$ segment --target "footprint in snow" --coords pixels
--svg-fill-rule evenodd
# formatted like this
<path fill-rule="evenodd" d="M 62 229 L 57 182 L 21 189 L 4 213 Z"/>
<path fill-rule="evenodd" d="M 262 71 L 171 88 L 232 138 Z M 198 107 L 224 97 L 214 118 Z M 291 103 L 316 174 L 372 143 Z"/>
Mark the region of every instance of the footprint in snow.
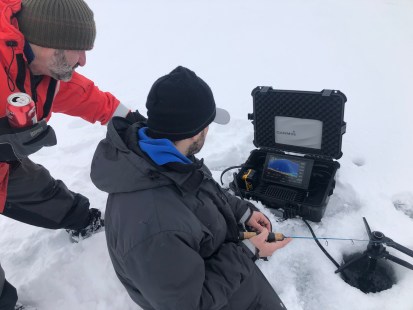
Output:
<path fill-rule="evenodd" d="M 408 216 L 413 219 L 413 192 L 409 192 L 405 191 L 407 192 L 402 192 L 395 194 L 392 198 L 394 207 L 399 211 L 402 212 Z"/>
<path fill-rule="evenodd" d="M 352 161 L 355 165 L 359 167 L 364 166 L 366 162 L 365 158 L 364 158 L 360 156 L 356 157 L 355 156 L 352 160 Z"/>

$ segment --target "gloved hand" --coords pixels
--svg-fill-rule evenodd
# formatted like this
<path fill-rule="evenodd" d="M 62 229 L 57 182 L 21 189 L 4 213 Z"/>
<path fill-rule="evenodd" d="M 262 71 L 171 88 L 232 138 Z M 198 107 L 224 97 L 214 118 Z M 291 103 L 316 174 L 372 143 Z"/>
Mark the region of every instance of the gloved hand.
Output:
<path fill-rule="evenodd" d="M 146 122 L 147 119 L 142 115 L 140 114 L 138 110 L 134 111 L 131 111 L 127 114 L 125 118 L 129 121 L 133 123 L 140 122 Z"/>
<path fill-rule="evenodd" d="M 25 128 L 12 128 L 8 123 L 7 117 L 0 118 L 0 162 L 10 162 L 24 158 L 36 152 L 45 146 L 51 146 L 56 145 L 57 142 L 55 133 L 52 127 L 48 125 L 45 120 L 43 120 L 36 124 Z"/>

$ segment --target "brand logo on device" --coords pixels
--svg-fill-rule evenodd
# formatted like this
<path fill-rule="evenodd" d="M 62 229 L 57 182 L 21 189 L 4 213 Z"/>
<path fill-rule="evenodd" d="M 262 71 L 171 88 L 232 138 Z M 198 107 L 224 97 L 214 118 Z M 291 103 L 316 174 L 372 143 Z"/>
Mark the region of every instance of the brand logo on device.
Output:
<path fill-rule="evenodd" d="M 284 131 L 276 131 L 277 134 L 282 135 L 296 136 L 296 133 L 294 129 L 292 132 Z"/>

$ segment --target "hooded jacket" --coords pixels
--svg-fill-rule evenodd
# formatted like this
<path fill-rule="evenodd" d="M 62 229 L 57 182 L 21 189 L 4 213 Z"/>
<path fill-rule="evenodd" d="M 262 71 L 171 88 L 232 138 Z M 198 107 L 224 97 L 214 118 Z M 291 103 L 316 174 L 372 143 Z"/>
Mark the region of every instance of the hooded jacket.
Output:
<path fill-rule="evenodd" d="M 25 37 L 19 30 L 17 20 L 15 16 L 21 8 L 21 0 L 0 0 L 0 83 L 1 87 L 0 96 L 0 118 L 5 117 L 7 100 L 8 96 L 13 93 L 22 92 L 28 94 L 36 104 L 37 120 L 44 119 L 48 120 L 51 116 L 51 112 L 68 114 L 74 116 L 78 116 L 92 123 L 98 121 L 105 125 L 113 115 L 125 116 L 129 110 L 124 106 L 110 93 L 100 91 L 91 80 L 75 72 L 69 82 L 58 81 L 48 76 L 32 76 L 28 66 L 29 58 L 33 56 L 25 53 Z M 0 199 L 0 213 L 3 209 L 7 188 L 8 164 L 0 162 Z"/>
<path fill-rule="evenodd" d="M 244 214 L 249 210 L 250 204 L 227 193 L 213 179 L 210 172 L 202 162 L 192 157 L 193 164 L 174 163 L 169 165 L 158 166 L 139 148 L 138 135 L 139 123 L 131 124 L 120 118 L 115 118 L 110 121 L 106 138 L 99 143 L 93 159 L 91 174 L 93 183 L 100 189 L 109 193 L 105 217 L 105 227 L 108 249 L 116 273 L 132 299 L 144 309 L 238 309 L 286 309 L 277 295 L 255 264 L 253 258 L 253 253 L 238 240 L 239 223 Z"/>

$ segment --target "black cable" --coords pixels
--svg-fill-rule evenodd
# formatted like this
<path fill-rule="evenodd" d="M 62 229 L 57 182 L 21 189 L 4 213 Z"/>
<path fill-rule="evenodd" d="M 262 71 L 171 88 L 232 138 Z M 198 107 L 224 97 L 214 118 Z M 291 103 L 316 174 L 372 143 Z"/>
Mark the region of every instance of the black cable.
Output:
<path fill-rule="evenodd" d="M 304 222 L 308 227 L 314 239 L 314 240 L 327 257 L 331 260 L 336 267 L 339 268 L 340 266 L 334 259 L 325 249 L 321 244 L 317 238 L 313 230 L 309 224 L 305 219 L 302 219 Z"/>
<path fill-rule="evenodd" d="M 220 179 L 221 185 L 223 185 L 223 183 L 222 178 L 224 174 L 228 171 L 233 169 L 245 167 L 242 165 L 239 166 L 234 166 L 227 168 L 224 170 L 223 171 L 221 174 Z"/>
<path fill-rule="evenodd" d="M 12 48 L 12 58 L 8 67 L 6 70 L 7 80 L 8 86 L 10 91 L 12 92 L 15 90 L 15 86 L 14 82 L 11 77 L 10 73 L 12 64 L 13 64 L 15 56 L 15 51 L 14 49 L 15 45 L 13 45 L 14 41 L 7 41 L 7 43 L 6 44 Z"/>
<path fill-rule="evenodd" d="M 236 179 L 236 173 L 233 174 L 234 180 L 233 182 L 234 186 L 235 194 L 240 197 L 240 199 L 244 200 L 244 196 L 241 191 L 239 187 L 238 183 Z"/>

